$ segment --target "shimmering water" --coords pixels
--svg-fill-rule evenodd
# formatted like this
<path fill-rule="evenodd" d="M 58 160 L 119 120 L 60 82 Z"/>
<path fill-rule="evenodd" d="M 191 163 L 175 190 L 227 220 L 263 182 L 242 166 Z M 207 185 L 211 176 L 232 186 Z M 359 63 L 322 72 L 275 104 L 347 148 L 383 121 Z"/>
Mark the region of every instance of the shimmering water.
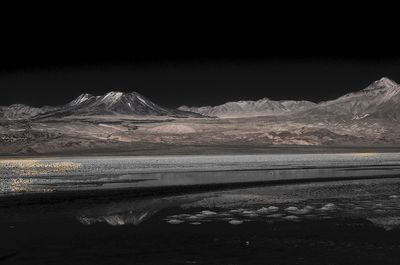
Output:
<path fill-rule="evenodd" d="M 368 176 L 395 175 L 400 173 L 400 153 L 352 153 L 348 154 L 300 154 L 284 155 L 280 154 L 262 155 L 182 156 L 146 157 L 72 157 L 40 159 L 0 159 L 0 194 L 35 192 L 49 192 L 71 190 L 103 189 L 155 187 L 248 182 L 319 178 Z"/>

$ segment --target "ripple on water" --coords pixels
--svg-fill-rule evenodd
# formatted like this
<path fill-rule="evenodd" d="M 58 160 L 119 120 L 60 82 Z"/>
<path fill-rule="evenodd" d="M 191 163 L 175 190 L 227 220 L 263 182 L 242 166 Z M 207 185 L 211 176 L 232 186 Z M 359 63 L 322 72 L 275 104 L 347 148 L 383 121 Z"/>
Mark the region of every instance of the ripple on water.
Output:
<path fill-rule="evenodd" d="M 336 205 L 332 203 L 327 203 L 329 204 L 326 204 L 322 207 L 319 209 L 322 211 L 331 211 L 336 209 Z"/>
<path fill-rule="evenodd" d="M 239 209 L 233 209 L 228 212 L 232 213 L 239 213 L 244 211 L 246 210 L 241 208 Z"/>
<path fill-rule="evenodd" d="M 204 210 L 200 213 L 203 215 L 216 215 L 217 213 L 213 211 L 208 210 Z"/>
<path fill-rule="evenodd" d="M 184 222 L 184 221 L 176 219 L 171 219 L 166 221 L 168 222 L 167 223 L 176 225 L 174 224 L 180 224 Z"/>
<path fill-rule="evenodd" d="M 275 206 L 271 206 L 267 207 L 263 207 L 257 210 L 258 213 L 270 213 L 279 211 L 279 208 Z"/>
<path fill-rule="evenodd" d="M 300 220 L 300 218 L 294 215 L 287 215 L 289 216 L 285 216 L 284 219 L 290 221 L 296 221 Z"/>
<path fill-rule="evenodd" d="M 295 212 L 299 210 L 298 207 L 292 206 L 288 207 L 284 210 L 290 212 Z"/>
<path fill-rule="evenodd" d="M 239 225 L 243 223 L 243 221 L 242 220 L 238 220 L 234 219 L 235 220 L 230 220 L 229 223 L 233 225 Z"/>
<path fill-rule="evenodd" d="M 280 213 L 275 213 L 277 214 L 271 214 L 266 216 L 266 217 L 271 218 L 281 218 L 283 215 L 284 217 L 284 215 Z"/>

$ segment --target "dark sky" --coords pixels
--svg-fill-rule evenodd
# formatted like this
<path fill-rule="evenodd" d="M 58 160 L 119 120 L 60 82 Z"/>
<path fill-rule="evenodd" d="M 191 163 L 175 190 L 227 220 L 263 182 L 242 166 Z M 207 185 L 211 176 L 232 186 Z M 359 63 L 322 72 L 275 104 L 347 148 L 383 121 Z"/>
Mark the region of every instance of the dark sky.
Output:
<path fill-rule="evenodd" d="M 139 92 L 160 105 L 172 107 L 183 105 L 214 105 L 235 100 L 269 98 L 276 100 L 289 99 L 319 101 L 332 99 L 351 91 L 360 90 L 376 79 L 386 76 L 400 82 L 400 53 L 394 30 L 385 24 L 398 25 L 387 15 L 381 20 L 374 12 L 374 19 L 364 19 L 366 12 L 355 24 L 350 24 L 336 12 L 329 19 L 324 12 L 306 22 L 302 12 L 295 22 L 281 23 L 286 17 L 275 20 L 270 15 L 272 9 L 260 16 L 250 11 L 251 19 L 234 14 L 220 23 L 207 23 L 211 18 L 203 13 L 190 21 L 193 14 L 189 13 L 184 17 L 171 22 L 171 15 L 160 22 L 147 19 L 132 20 L 133 15 L 126 18 L 121 24 L 118 16 L 112 20 L 118 22 L 111 25 L 111 18 L 104 19 L 103 23 L 98 20 L 91 20 L 89 24 L 72 25 L 71 20 L 67 23 L 50 29 L 49 25 L 56 24 L 54 19 L 34 24 L 38 17 L 24 24 L 22 29 L 3 30 L 0 60 L 0 106 L 21 103 L 35 106 L 63 104 L 83 93 L 98 95 L 114 90 Z M 221 18 L 219 12 L 216 17 Z"/>
<path fill-rule="evenodd" d="M 250 58 L 226 59 L 192 59 L 184 61 L 165 60 L 158 62 L 123 63 L 115 62 L 74 65 L 51 66 L 20 69 L 0 72 L 0 88 L 4 96 L 0 98 L 0 105 L 8 105 L 14 103 L 22 103 L 36 106 L 64 104 L 82 93 L 90 93 L 96 95 L 101 95 L 113 90 L 124 91 L 136 91 L 163 106 L 176 107 L 184 104 L 191 105 L 210 105 L 220 104 L 230 100 L 270 98 L 275 100 L 288 99 L 319 101 L 332 99 L 351 91 L 359 90 L 383 76 L 387 76 L 400 82 L 400 63 L 396 60 L 321 58 L 300 59 L 280 58 L 264 58 L 258 59 Z"/>

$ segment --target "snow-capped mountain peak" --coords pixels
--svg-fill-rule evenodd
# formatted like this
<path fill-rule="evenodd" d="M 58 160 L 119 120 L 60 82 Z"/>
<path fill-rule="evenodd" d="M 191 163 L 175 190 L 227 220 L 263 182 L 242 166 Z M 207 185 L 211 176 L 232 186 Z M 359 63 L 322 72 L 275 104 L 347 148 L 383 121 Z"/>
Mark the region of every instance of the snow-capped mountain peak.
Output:
<path fill-rule="evenodd" d="M 81 95 L 66 105 L 58 108 L 58 109 L 45 114 L 44 117 L 58 116 L 85 115 L 83 116 L 104 115 L 113 115 L 120 114 L 124 115 L 147 116 L 152 116 L 201 117 L 201 115 L 183 111 L 161 107 L 151 101 L 145 97 L 136 92 L 128 92 L 112 91 L 104 95 L 96 96 L 86 93 Z"/>

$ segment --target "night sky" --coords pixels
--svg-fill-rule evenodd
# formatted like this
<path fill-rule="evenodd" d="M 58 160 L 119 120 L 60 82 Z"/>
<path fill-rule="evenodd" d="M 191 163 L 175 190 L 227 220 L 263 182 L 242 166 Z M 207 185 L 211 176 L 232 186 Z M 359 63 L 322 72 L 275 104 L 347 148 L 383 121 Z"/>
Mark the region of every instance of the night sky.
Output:
<path fill-rule="evenodd" d="M 277 28 L 272 24 L 244 24 L 240 21 L 216 25 L 206 25 L 201 21 L 187 29 L 182 28 L 182 21 L 172 24 L 160 23 L 151 29 L 140 27 L 123 28 L 115 27 L 108 30 L 104 27 L 97 30 L 92 28 L 76 31 L 63 27 L 51 32 L 39 32 L 40 27 L 17 32 L 17 36 L 7 36 L 6 47 L 2 49 L 0 61 L 0 105 L 19 103 L 35 106 L 65 104 L 82 93 L 101 95 L 113 90 L 138 92 L 162 106 L 175 107 L 183 105 L 215 105 L 230 101 L 250 99 L 255 100 L 265 97 L 276 100 L 291 99 L 298 100 L 302 99 L 316 102 L 333 99 L 346 93 L 362 89 L 384 75 L 400 83 L 400 53 L 394 36 L 389 29 L 371 20 L 371 24 L 341 25 L 338 31 L 336 23 L 316 27 L 315 22 L 291 24 Z"/>
<path fill-rule="evenodd" d="M 96 95 L 104 94 L 112 90 L 125 91 L 136 91 L 149 98 L 160 105 L 171 107 L 177 107 L 184 104 L 191 105 L 212 105 L 221 104 L 227 101 L 246 99 L 259 99 L 265 97 L 276 100 L 288 99 L 318 101 L 332 99 L 351 91 L 362 89 L 373 81 L 385 75 L 400 82 L 400 64 L 393 61 L 368 61 L 329 59 L 300 60 L 276 59 L 234 59 L 224 60 L 205 60 L 181 62 L 169 61 L 140 63 L 112 63 L 76 66 L 50 67 L 45 69 L 23 70 L 0 73 L 0 88 L 7 93 L 5 97 L 1 97 L 0 102 L 3 106 L 15 103 L 22 103 L 35 106 L 64 104 L 82 93 L 90 93 Z"/>

